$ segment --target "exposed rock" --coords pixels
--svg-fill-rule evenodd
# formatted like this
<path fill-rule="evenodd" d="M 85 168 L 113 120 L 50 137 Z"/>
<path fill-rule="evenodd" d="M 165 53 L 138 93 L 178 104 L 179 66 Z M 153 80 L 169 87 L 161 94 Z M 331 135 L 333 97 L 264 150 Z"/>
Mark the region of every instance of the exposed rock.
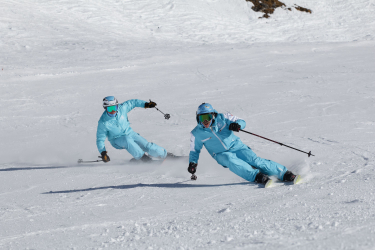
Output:
<path fill-rule="evenodd" d="M 311 14 L 313 12 L 311 10 L 297 5 L 295 5 L 294 8 L 300 11 L 306 12 Z"/>
<path fill-rule="evenodd" d="M 290 11 L 293 10 L 289 7 L 290 8 L 286 8 L 286 5 L 278 0 L 245 0 L 251 2 L 255 5 L 251 8 L 255 11 L 258 12 L 263 12 L 264 14 L 261 18 L 269 18 L 271 13 L 273 13 L 275 9 L 280 7 L 284 9 L 286 9 Z M 312 11 L 306 8 L 296 5 L 292 6 L 297 10 L 309 13 L 312 13 Z"/>

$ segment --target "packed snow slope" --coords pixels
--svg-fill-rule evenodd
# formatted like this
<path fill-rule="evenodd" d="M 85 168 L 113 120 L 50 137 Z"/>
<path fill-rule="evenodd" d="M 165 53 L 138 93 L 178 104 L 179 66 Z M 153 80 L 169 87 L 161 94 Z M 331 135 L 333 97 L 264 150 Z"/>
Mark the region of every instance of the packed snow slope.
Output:
<path fill-rule="evenodd" d="M 339 249 L 375 249 L 374 169 L 375 127 L 375 44 L 374 1 L 283 1 L 289 6 L 296 4 L 313 10 L 313 14 L 277 10 L 271 19 L 258 19 L 261 14 L 252 12 L 250 2 L 237 0 L 101 1 L 13 1 L 3 0 L 0 10 L 0 237 L 0 249 Z M 236 134 L 260 156 L 279 162 L 304 177 L 304 183 L 294 186 L 276 182 L 274 188 L 264 189 L 259 185 L 247 182 L 219 165 L 203 149 L 197 170 L 198 181 L 191 181 L 187 161 L 167 162 L 163 164 L 129 165 L 130 155 L 125 151 L 116 150 L 107 143 L 110 163 L 77 164 L 77 159 L 96 160 L 98 155 L 95 143 L 97 121 L 103 111 L 101 100 L 106 95 L 114 95 L 121 101 L 135 98 L 156 101 L 160 110 L 172 116 L 167 121 L 158 110 L 137 108 L 128 113 L 132 128 L 144 137 L 177 155 L 189 155 L 189 132 L 196 126 L 195 111 L 200 103 L 209 102 L 220 112 L 230 112 L 247 121 L 246 130 L 312 153 L 312 157 L 244 133 Z"/>
<path fill-rule="evenodd" d="M 2 0 L 0 11 L 0 31 L 1 65 L 8 74 L 15 75 L 67 73 L 79 71 L 83 68 L 106 69 L 116 62 L 125 62 L 124 58 L 138 58 L 149 55 L 146 49 L 155 50 L 155 46 L 160 45 L 164 48 L 166 42 L 170 43 L 175 42 L 181 45 L 182 42 L 212 44 L 232 43 L 275 42 L 269 47 L 277 48 L 280 42 L 336 42 L 373 41 L 375 37 L 375 2 L 371 0 L 336 0 L 332 1 L 290 0 L 282 1 L 289 7 L 295 4 L 312 10 L 313 14 L 292 10 L 277 9 L 270 19 L 258 19 L 263 13 L 251 11 L 253 4 L 244 0 L 103 0 L 99 1 L 79 0 L 20 0 L 16 1 Z M 139 45 L 146 54 L 139 55 Z M 161 50 L 160 55 L 166 54 Z"/>

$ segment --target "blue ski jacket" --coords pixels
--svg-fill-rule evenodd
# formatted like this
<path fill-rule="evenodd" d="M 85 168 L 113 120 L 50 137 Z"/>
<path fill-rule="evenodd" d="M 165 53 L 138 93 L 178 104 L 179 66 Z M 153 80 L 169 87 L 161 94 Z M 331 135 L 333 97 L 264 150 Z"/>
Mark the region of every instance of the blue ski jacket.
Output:
<path fill-rule="evenodd" d="M 231 130 L 229 130 L 229 125 L 232 123 L 238 123 L 241 127 L 241 129 L 244 129 L 246 125 L 245 121 L 229 113 L 225 114 L 217 113 L 215 110 L 215 118 L 210 128 L 205 128 L 203 125 L 199 124 L 191 131 L 190 147 L 189 162 L 197 163 L 199 158 L 200 153 L 203 146 L 204 145 L 207 150 L 213 158 L 216 154 L 230 150 L 235 150 L 241 148 L 243 144 L 239 137 L 235 136 Z"/>
<path fill-rule="evenodd" d="M 119 137 L 128 135 L 133 132 L 128 119 L 127 114 L 129 112 L 136 107 L 145 107 L 145 101 L 136 99 L 132 99 L 122 103 L 118 105 L 118 111 L 116 117 L 110 117 L 105 110 L 98 122 L 96 141 L 97 147 L 100 153 L 106 151 L 105 144 L 105 140 L 107 137 L 111 144 L 115 139 Z"/>

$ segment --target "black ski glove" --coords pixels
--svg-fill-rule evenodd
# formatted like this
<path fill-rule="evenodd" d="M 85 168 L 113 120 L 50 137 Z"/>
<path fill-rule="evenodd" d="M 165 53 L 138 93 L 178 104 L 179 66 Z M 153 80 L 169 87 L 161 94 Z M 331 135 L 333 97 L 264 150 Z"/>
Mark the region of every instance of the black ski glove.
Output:
<path fill-rule="evenodd" d="M 194 174 L 196 172 L 197 164 L 193 162 L 190 162 L 189 164 L 188 171 L 189 173 Z"/>
<path fill-rule="evenodd" d="M 101 151 L 101 154 L 103 162 L 107 163 L 108 161 L 109 163 L 110 159 L 108 155 L 107 156 L 107 151 L 103 151 L 102 153 Z"/>
<path fill-rule="evenodd" d="M 241 128 L 241 126 L 237 123 L 231 123 L 229 126 L 229 130 L 236 131 L 234 132 L 239 132 Z"/>
<path fill-rule="evenodd" d="M 150 100 L 150 102 L 145 103 L 145 108 L 154 108 L 157 104 L 154 102 Z"/>

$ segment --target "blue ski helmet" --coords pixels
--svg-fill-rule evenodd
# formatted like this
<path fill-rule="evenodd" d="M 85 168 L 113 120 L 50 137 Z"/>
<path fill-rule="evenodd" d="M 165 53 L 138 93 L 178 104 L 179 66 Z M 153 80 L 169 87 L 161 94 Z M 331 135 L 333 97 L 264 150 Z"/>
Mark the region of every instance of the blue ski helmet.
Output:
<path fill-rule="evenodd" d="M 202 114 L 213 113 L 215 112 L 212 106 L 213 105 L 211 105 L 208 103 L 202 103 L 198 108 L 196 113 L 197 115 Z"/>
<path fill-rule="evenodd" d="M 117 105 L 118 104 L 118 100 L 113 96 L 108 96 L 104 98 L 103 101 L 103 108 L 106 109 L 106 107 L 111 106 Z"/>
<path fill-rule="evenodd" d="M 207 103 L 202 103 L 198 108 L 196 114 L 196 119 L 198 123 L 202 125 L 200 121 L 199 120 L 199 115 L 204 114 L 214 114 L 215 112 L 215 111 L 212 106 L 211 104 Z M 211 125 L 212 123 L 212 119 L 210 124 Z"/>
<path fill-rule="evenodd" d="M 110 117 L 114 117 L 116 116 L 118 111 L 117 110 L 115 114 L 111 114 L 105 109 L 108 107 L 118 105 L 118 100 L 113 96 L 108 96 L 103 99 L 103 108 L 108 112 L 106 112 Z"/>

